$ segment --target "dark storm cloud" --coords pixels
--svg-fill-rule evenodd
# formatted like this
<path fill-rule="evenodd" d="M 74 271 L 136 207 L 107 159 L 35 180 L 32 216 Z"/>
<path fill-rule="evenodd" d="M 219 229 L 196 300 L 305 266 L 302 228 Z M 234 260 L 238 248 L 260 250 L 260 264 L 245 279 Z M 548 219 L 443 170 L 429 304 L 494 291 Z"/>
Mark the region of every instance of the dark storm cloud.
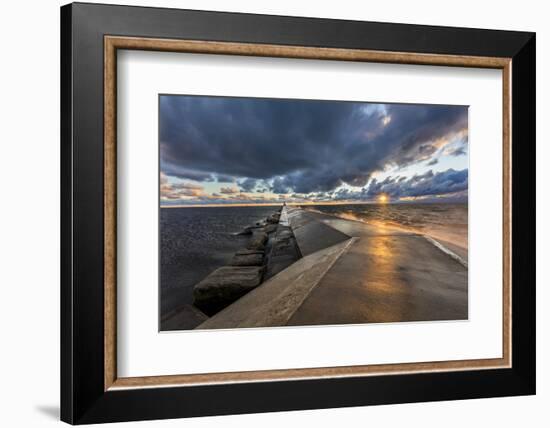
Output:
<path fill-rule="evenodd" d="M 277 177 L 272 181 L 270 189 L 273 193 L 288 193 L 291 189 L 284 183 L 288 180 L 286 178 Z"/>
<path fill-rule="evenodd" d="M 266 99 L 177 96 L 161 96 L 160 109 L 161 168 L 165 174 L 202 181 L 214 180 L 218 177 L 240 178 L 239 185 L 243 191 L 254 188 L 246 179 L 263 181 L 275 193 L 305 193 L 330 191 L 345 183 L 354 186 L 366 186 L 372 173 L 388 166 L 400 167 L 429 159 L 455 134 L 465 130 L 467 126 L 467 108 L 458 106 L 403 105 Z"/>
<path fill-rule="evenodd" d="M 231 176 L 227 175 L 220 174 L 216 174 L 216 176 L 215 177 L 217 182 L 223 183 L 227 183 L 234 182 L 235 180 L 235 178 Z"/>
<path fill-rule="evenodd" d="M 174 164 L 165 164 L 161 166 L 161 171 L 166 175 L 176 177 L 182 179 L 188 179 L 198 181 L 214 181 L 214 177 L 212 173 L 208 172 L 194 170 Z"/>
<path fill-rule="evenodd" d="M 408 196 L 413 197 L 435 195 L 441 195 L 460 192 L 468 190 L 468 169 L 458 171 L 451 169 L 447 170 L 433 174 L 431 170 L 419 178 L 412 177 L 411 179 L 402 183 L 398 186 L 399 190 L 395 190 L 389 189 L 389 194 L 393 196 Z"/>
<path fill-rule="evenodd" d="M 373 199 L 382 194 L 386 194 L 393 199 L 408 197 L 414 197 L 437 196 L 462 192 L 468 190 L 468 169 L 458 171 L 451 169 L 442 172 L 434 173 L 431 169 L 425 173 L 408 178 L 402 177 L 388 177 L 381 181 L 373 179 L 368 186 L 359 191 L 352 191 L 348 189 L 341 189 L 337 191 L 335 199 Z"/>
<path fill-rule="evenodd" d="M 251 192 L 255 187 L 258 181 L 258 180 L 252 178 L 248 178 L 239 182 L 238 183 L 240 187 L 243 192 Z"/>

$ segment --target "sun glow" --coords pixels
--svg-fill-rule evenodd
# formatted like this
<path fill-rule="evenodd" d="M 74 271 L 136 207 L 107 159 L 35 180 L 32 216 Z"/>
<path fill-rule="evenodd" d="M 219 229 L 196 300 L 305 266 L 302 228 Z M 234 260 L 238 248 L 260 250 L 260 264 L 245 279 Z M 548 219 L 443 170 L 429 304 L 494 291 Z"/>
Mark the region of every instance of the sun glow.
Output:
<path fill-rule="evenodd" d="M 381 193 L 383 194 L 378 195 L 377 199 L 379 203 L 383 204 L 388 203 L 389 199 L 387 194 Z"/>

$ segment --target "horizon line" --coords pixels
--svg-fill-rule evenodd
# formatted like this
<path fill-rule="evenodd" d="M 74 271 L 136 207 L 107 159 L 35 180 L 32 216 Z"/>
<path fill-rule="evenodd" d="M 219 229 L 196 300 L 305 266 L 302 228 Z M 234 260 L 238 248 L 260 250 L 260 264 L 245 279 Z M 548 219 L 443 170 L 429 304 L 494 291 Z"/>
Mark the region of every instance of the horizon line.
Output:
<path fill-rule="evenodd" d="M 454 202 L 432 201 L 428 202 L 416 201 L 399 201 L 382 203 L 374 201 L 365 201 L 355 202 L 343 201 L 341 202 L 307 202 L 303 203 L 293 202 L 287 202 L 286 205 L 291 206 L 318 205 L 389 205 L 413 203 L 422 203 L 426 204 L 435 203 L 455 203 L 468 204 L 468 201 L 460 202 L 452 201 Z M 211 208 L 220 207 L 236 207 L 259 206 L 283 206 L 283 202 L 279 203 L 272 202 L 274 203 L 225 203 L 203 204 L 184 204 L 164 205 L 160 204 L 159 208 L 192 208 L 213 207 Z"/>

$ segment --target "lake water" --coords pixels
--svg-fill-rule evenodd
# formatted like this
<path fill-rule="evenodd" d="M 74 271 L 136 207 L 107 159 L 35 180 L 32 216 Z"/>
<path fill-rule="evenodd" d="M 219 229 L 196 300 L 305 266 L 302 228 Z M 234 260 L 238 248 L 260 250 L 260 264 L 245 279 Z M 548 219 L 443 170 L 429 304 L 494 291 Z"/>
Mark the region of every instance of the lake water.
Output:
<path fill-rule="evenodd" d="M 255 206 L 251 207 L 208 207 L 164 208 L 160 210 L 160 273 L 161 315 L 184 303 L 193 303 L 192 294 L 193 286 L 217 268 L 228 264 L 236 251 L 246 246 L 249 236 L 236 236 L 244 227 L 254 224 L 280 209 L 274 206 Z"/>

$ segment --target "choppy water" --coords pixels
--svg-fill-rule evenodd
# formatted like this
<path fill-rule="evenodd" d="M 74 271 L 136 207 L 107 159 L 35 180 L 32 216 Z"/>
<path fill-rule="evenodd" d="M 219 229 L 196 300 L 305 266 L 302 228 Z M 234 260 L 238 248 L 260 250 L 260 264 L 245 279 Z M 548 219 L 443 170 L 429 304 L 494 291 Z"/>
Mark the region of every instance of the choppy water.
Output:
<path fill-rule="evenodd" d="M 441 242 L 458 246 L 467 252 L 468 244 L 468 204 L 365 204 L 357 205 L 320 205 L 307 208 L 348 219 L 361 221 L 372 224 L 398 228 L 428 235 Z"/>
<path fill-rule="evenodd" d="M 278 207 L 254 206 L 256 207 L 211 207 L 165 208 L 160 210 L 160 253 L 161 315 L 184 303 L 192 303 L 192 292 L 193 286 L 217 268 L 226 265 L 231 259 L 236 251 L 246 246 L 249 236 L 234 236 L 245 227 L 265 218 L 279 209 Z"/>

